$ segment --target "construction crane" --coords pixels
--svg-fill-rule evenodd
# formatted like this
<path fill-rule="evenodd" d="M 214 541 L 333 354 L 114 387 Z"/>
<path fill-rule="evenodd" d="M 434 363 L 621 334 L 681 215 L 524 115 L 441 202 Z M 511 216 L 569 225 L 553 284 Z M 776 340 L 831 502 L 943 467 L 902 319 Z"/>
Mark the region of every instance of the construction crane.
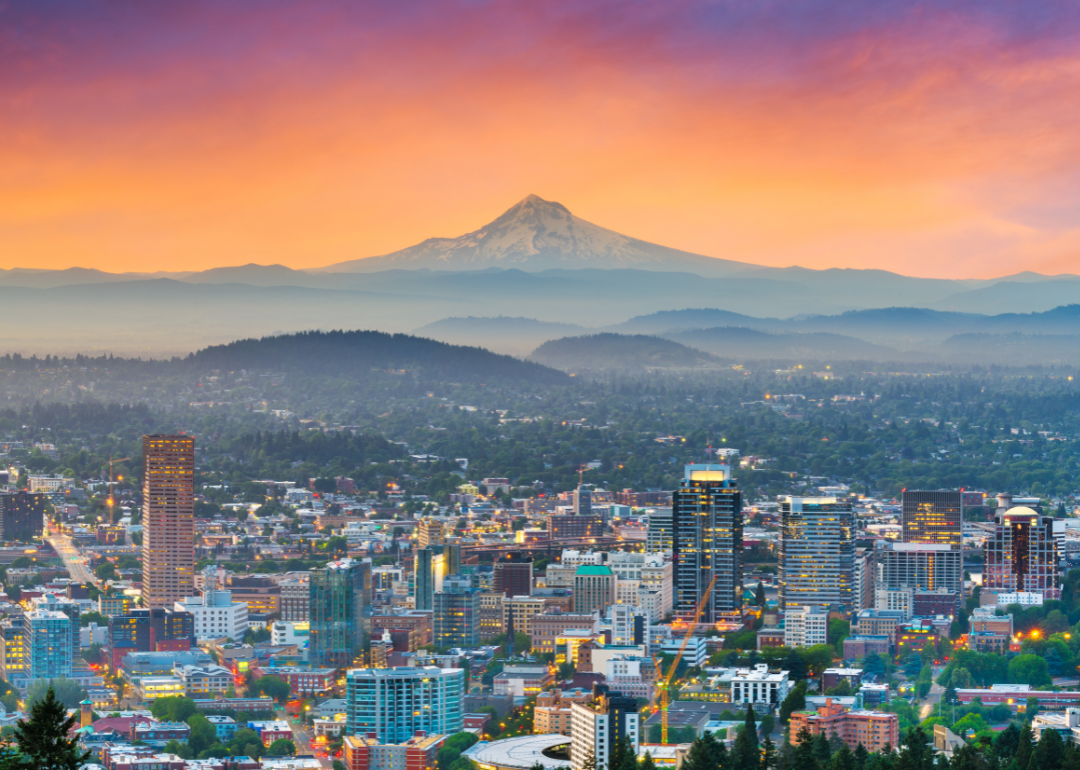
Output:
<path fill-rule="evenodd" d="M 666 675 L 662 677 L 658 687 L 661 703 L 661 744 L 666 745 L 668 741 L 668 721 L 669 689 L 671 681 L 676 671 L 690 640 L 694 633 L 699 622 L 701 615 L 715 585 L 717 577 L 714 571 L 713 576 L 696 608 L 695 612 L 679 650 Z M 659 662 L 655 656 L 653 660 L 659 676 L 660 670 Z M 653 706 L 655 710 L 655 697 Z"/>
<path fill-rule="evenodd" d="M 115 505 L 114 496 L 114 464 L 130 460 L 132 458 L 121 458 L 119 459 L 112 459 L 108 460 L 110 473 L 109 488 L 109 497 L 107 503 L 110 509 Z M 122 476 L 118 479 L 122 481 L 123 477 Z"/>

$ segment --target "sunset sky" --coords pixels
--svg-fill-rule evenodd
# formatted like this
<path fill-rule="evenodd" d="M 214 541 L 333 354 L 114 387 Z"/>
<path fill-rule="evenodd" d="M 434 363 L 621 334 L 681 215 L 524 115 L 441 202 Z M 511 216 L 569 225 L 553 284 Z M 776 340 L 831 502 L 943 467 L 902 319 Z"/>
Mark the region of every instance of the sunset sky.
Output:
<path fill-rule="evenodd" d="M 1024 271 L 1080 273 L 1080 2 L 830 0 L 435 2 L 226 1 L 136 2 L 0 1 L 0 267 L 93 267 L 113 271 L 192 270 L 251 262 L 306 268 L 395 251 L 432 236 L 455 236 L 483 225 L 530 192 L 562 203 L 580 217 L 628 235 L 706 255 L 779 266 L 880 268 L 922 277 L 992 277 Z"/>

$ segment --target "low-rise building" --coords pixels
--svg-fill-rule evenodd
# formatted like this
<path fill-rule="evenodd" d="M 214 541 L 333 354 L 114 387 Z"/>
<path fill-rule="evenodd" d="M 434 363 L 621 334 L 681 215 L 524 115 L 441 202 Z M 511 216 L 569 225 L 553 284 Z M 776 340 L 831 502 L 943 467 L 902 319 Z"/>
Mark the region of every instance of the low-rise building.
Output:
<path fill-rule="evenodd" d="M 224 743 L 232 739 L 238 728 L 236 721 L 232 717 L 219 715 L 208 715 L 205 717 L 215 728 L 218 739 Z"/>
<path fill-rule="evenodd" d="M 356 736 L 345 736 L 343 743 L 343 759 L 347 770 L 422 770 L 435 767 L 435 758 L 439 749 L 448 736 L 444 735 L 429 735 L 422 732 L 400 744 L 382 744 L 372 737 Z"/>
<path fill-rule="evenodd" d="M 539 693 L 555 680 L 554 673 L 545 665 L 506 665 L 501 672 L 494 677 L 493 686 L 493 692 L 497 695 L 504 695 L 508 694 L 518 697 L 525 697 Z"/>
<path fill-rule="evenodd" d="M 763 704 L 779 706 L 787 696 L 791 688 L 788 671 L 770 672 L 766 664 L 758 664 L 751 670 L 740 670 L 731 680 L 731 702 L 738 704 Z"/>
<path fill-rule="evenodd" d="M 177 676 L 150 676 L 141 678 L 135 686 L 135 692 L 143 701 L 150 702 L 162 697 L 183 697 L 185 693 L 184 682 Z"/>
<path fill-rule="evenodd" d="M 860 743 L 870 753 L 880 752 L 887 746 L 896 747 L 899 743 L 899 721 L 896 714 L 866 710 L 848 711 L 830 699 L 815 711 L 800 711 L 792 713 L 790 719 L 790 733 L 797 736 L 804 728 L 812 736 L 823 734 L 829 736 L 836 734 L 853 752 Z"/>
<path fill-rule="evenodd" d="M 891 637 L 881 636 L 860 635 L 845 638 L 843 644 L 843 657 L 844 661 L 863 660 L 869 654 L 888 655 L 892 641 Z"/>
<path fill-rule="evenodd" d="M 287 721 L 281 720 L 268 720 L 264 721 L 249 721 L 247 727 L 257 733 L 265 746 L 269 746 L 275 741 L 281 739 L 293 740 L 293 733 Z"/>
<path fill-rule="evenodd" d="M 558 734 L 570 736 L 571 732 L 571 704 L 576 703 L 588 703 L 593 697 L 591 692 L 581 689 L 567 691 L 557 690 L 550 692 L 544 692 L 538 695 L 534 711 L 533 733 L 540 735 Z"/>
<path fill-rule="evenodd" d="M 188 665 L 181 665 L 174 670 L 183 683 L 185 693 L 191 697 L 206 697 L 226 693 L 234 683 L 234 677 L 230 670 L 217 665 L 198 666 Z"/>
<path fill-rule="evenodd" d="M 785 646 L 793 648 L 804 648 L 827 643 L 828 633 L 828 612 L 824 607 L 812 606 L 803 606 L 797 608 L 789 609 L 785 614 Z"/>

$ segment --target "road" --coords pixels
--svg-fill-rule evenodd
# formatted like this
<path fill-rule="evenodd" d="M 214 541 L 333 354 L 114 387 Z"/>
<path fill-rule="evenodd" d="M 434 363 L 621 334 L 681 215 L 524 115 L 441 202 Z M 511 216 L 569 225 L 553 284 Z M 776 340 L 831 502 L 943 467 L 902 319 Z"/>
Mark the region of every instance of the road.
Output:
<path fill-rule="evenodd" d="M 275 716 L 279 719 L 288 719 L 293 732 L 295 747 L 296 745 L 297 754 L 316 755 L 316 748 L 310 744 L 314 736 L 299 719 L 292 719 L 279 708 L 278 711 L 283 712 Z M 332 768 L 332 760 L 328 758 L 318 757 L 320 764 L 325 768 Z"/>
<path fill-rule="evenodd" d="M 920 713 L 920 719 L 925 719 L 931 715 L 943 695 L 944 689 L 935 683 L 932 686 L 929 694 L 922 702 Z"/>
<path fill-rule="evenodd" d="M 57 534 L 46 539 L 53 547 L 63 560 L 64 565 L 73 581 L 81 583 L 91 583 L 97 585 L 97 580 L 88 569 L 85 558 L 67 535 Z"/>

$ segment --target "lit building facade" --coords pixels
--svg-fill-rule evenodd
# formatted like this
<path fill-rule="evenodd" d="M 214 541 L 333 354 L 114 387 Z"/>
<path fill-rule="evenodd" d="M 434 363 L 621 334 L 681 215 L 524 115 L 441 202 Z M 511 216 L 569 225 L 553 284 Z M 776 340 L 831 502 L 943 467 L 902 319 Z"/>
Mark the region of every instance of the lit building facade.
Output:
<path fill-rule="evenodd" d="M 195 457 L 194 438 L 181 435 L 148 435 L 143 437 L 143 542 L 142 549 L 143 571 L 142 595 L 149 608 L 171 607 L 194 592 L 194 471 Z"/>
<path fill-rule="evenodd" d="M 400 667 L 391 669 L 358 668 L 349 670 L 346 679 L 346 733 L 352 735 L 374 735 L 381 743 L 402 743 L 421 731 L 431 734 L 456 734 L 463 729 L 463 699 L 465 692 L 465 672 L 461 669 L 442 669 L 434 667 Z"/>
<path fill-rule="evenodd" d="M 1064 538 L 1064 521 L 1045 516 L 1028 507 L 1020 506 L 1003 510 L 999 509 L 994 534 L 986 540 L 983 591 L 1037 593 L 1048 599 L 1058 598 L 1060 594 L 1059 574 L 1060 540 Z"/>
<path fill-rule="evenodd" d="M 18 492 L 11 494 L 0 494 L 0 540 L 27 542 L 41 537 L 44 530 L 44 522 L 49 502 L 47 494 Z"/>
<path fill-rule="evenodd" d="M 434 594 L 434 643 L 438 648 L 451 647 L 470 648 L 478 645 L 480 640 L 480 594 L 474 591 L 468 579 L 451 579 L 444 581 L 444 590 Z"/>
<path fill-rule="evenodd" d="M 961 490 L 938 490 L 934 491 L 905 489 L 902 493 L 902 539 L 904 543 L 942 544 L 960 549 L 962 545 L 962 533 L 963 511 Z"/>
<path fill-rule="evenodd" d="M 370 623 L 369 618 L 371 603 L 371 580 L 370 563 L 349 559 L 344 559 L 310 571 L 309 626 L 309 655 L 312 665 L 324 668 L 345 668 L 350 667 L 363 648 L 366 628 Z"/>
<path fill-rule="evenodd" d="M 835 606 L 844 611 L 852 611 L 855 601 L 855 515 L 851 501 L 830 497 L 803 498 L 789 497 L 782 503 L 779 569 L 779 599 L 781 608 L 807 606 Z"/>
<path fill-rule="evenodd" d="M 715 578 L 714 588 L 701 613 L 701 622 L 712 623 L 722 614 L 742 607 L 743 581 L 743 533 L 744 525 L 741 493 L 732 479 L 729 466 L 712 464 L 686 465 L 683 486 L 672 494 L 672 548 L 674 568 L 674 613 L 682 617 L 693 617 L 711 581 Z"/>

